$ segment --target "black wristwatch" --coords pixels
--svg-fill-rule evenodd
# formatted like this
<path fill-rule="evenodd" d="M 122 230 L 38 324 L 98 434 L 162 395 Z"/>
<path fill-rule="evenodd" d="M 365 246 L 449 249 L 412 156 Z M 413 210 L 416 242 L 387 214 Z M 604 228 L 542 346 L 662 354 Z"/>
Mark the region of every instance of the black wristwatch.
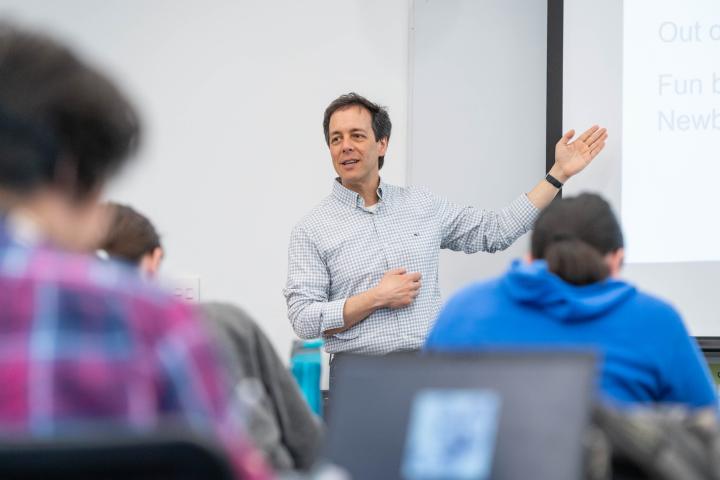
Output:
<path fill-rule="evenodd" d="M 550 174 L 548 173 L 545 178 L 545 180 L 555 187 L 559 189 L 563 188 L 563 183 Z"/>

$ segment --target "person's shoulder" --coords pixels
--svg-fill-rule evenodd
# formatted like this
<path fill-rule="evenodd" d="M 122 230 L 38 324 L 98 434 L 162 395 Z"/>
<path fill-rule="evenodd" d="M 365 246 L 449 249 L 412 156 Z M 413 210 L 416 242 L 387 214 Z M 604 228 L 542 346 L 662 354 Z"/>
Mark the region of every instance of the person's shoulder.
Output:
<path fill-rule="evenodd" d="M 466 286 L 454 294 L 442 308 L 435 324 L 426 342 L 426 348 L 432 349 L 456 346 L 465 343 L 469 337 L 465 336 L 468 332 L 474 332 L 480 319 L 494 318 L 494 314 L 503 310 L 493 303 L 499 298 L 499 279 L 478 281 Z"/>
<path fill-rule="evenodd" d="M 497 294 L 501 286 L 501 282 L 499 278 L 492 278 L 494 279 L 475 281 L 463 287 L 459 290 L 448 300 L 448 304 L 460 305 L 469 303 L 482 302 L 491 294 L 493 295 Z"/>
<path fill-rule="evenodd" d="M 329 218 L 337 212 L 337 201 L 331 194 L 325 197 L 305 214 L 300 219 L 294 226 L 293 229 L 295 231 L 299 230 L 312 231 L 320 225 L 326 223 Z"/>
<path fill-rule="evenodd" d="M 120 310 L 134 314 L 146 310 L 172 310 L 181 311 L 186 309 L 185 305 L 155 283 L 143 279 L 132 265 L 113 260 L 102 260 L 92 255 L 62 251 L 50 248 L 37 248 L 13 253 L 24 256 L 25 265 L 21 272 L 16 272 L 24 281 L 33 283 L 40 287 L 49 285 L 60 294 L 74 295 L 88 302 L 97 299 L 110 308 L 124 306 Z M 8 276 L 8 262 L 4 262 L 0 275 Z"/>
<path fill-rule="evenodd" d="M 399 195 L 403 195 L 412 198 L 430 198 L 435 196 L 426 186 L 422 185 L 408 185 L 403 187 L 392 185 L 390 185 L 393 189 L 395 193 Z"/>
<path fill-rule="evenodd" d="M 634 301 L 640 308 L 657 313 L 663 313 L 670 315 L 679 316 L 678 312 L 672 304 L 665 300 L 652 294 L 648 293 L 636 288 L 636 294 L 634 297 Z"/>
<path fill-rule="evenodd" d="M 682 330 L 684 333 L 686 330 L 686 326 L 679 312 L 672 304 L 665 300 L 643 291 L 637 289 L 632 301 L 636 310 L 638 318 L 644 318 L 648 324 L 651 324 L 656 331 L 658 331 L 669 328 Z"/>
<path fill-rule="evenodd" d="M 199 305 L 201 311 L 203 315 L 207 320 L 232 330 L 240 330 L 250 333 L 260 329 L 252 317 L 243 309 L 236 305 L 224 302 L 212 301 L 210 302 L 204 302 Z"/>
<path fill-rule="evenodd" d="M 396 203 L 401 202 L 399 203 L 405 202 L 416 206 L 420 206 L 424 209 L 432 209 L 433 206 L 438 204 L 443 199 L 431 191 L 426 186 L 420 185 L 410 185 L 402 187 L 400 186 L 385 184 Z"/>
<path fill-rule="evenodd" d="M 494 311 L 498 308 L 495 305 L 502 295 L 500 278 L 476 281 L 463 287 L 451 296 L 443 307 L 440 314 L 440 318 L 450 318 L 467 317 L 470 312 L 487 311 L 485 312 Z"/>
<path fill-rule="evenodd" d="M 140 344 L 151 345 L 169 338 L 182 338 L 184 342 L 194 343 L 198 328 L 198 314 L 193 306 L 176 298 L 153 282 L 143 279 L 134 267 L 112 260 L 102 260 L 91 255 L 66 252 L 50 248 L 18 248 L 2 249 L 0 253 L 0 290 L 22 292 L 25 298 L 34 298 L 41 302 L 41 308 L 50 309 L 60 322 L 69 322 L 74 329 L 89 329 L 111 335 L 115 332 L 132 332 L 130 337 Z M 0 308 L 8 301 L 13 299 L 0 299 Z"/>

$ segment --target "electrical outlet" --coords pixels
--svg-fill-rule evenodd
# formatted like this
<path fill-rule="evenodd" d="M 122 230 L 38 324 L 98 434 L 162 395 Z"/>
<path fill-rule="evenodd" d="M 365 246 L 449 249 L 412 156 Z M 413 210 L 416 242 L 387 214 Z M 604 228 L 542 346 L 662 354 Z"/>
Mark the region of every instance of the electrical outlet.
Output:
<path fill-rule="evenodd" d="M 200 302 L 200 277 L 192 275 L 184 275 L 182 276 L 174 276 L 168 279 L 167 278 L 169 289 L 173 296 L 183 301 L 195 303 Z"/>

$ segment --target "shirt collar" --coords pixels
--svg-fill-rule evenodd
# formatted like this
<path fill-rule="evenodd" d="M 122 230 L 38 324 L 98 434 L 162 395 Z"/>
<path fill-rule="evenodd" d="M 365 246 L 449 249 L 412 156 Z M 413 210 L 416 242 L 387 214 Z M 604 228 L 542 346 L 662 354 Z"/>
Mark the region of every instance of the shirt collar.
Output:
<path fill-rule="evenodd" d="M 353 207 L 364 207 L 364 202 L 361 195 L 343 186 L 339 177 L 337 177 L 333 182 L 333 186 L 332 195 L 343 204 Z M 386 185 L 381 177 L 377 192 L 380 201 L 384 201 L 383 193 L 387 191 Z"/>

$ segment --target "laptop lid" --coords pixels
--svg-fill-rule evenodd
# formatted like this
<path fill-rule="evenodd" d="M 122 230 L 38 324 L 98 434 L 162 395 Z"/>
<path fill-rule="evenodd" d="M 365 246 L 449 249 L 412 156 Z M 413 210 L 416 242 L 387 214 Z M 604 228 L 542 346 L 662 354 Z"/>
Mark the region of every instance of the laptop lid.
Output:
<path fill-rule="evenodd" d="M 705 358 L 713 380 L 715 385 L 718 390 L 718 394 L 720 397 L 720 337 L 695 337 L 696 340 Z"/>
<path fill-rule="evenodd" d="M 330 397 L 328 432 L 322 458 L 344 468 L 356 479 L 397 479 L 420 480 L 434 478 L 569 480 L 581 478 L 583 468 L 582 439 L 589 421 L 596 384 L 596 359 L 592 354 L 577 352 L 516 353 L 496 351 L 474 355 L 402 354 L 380 357 L 340 356 L 336 359 L 337 379 Z"/>

